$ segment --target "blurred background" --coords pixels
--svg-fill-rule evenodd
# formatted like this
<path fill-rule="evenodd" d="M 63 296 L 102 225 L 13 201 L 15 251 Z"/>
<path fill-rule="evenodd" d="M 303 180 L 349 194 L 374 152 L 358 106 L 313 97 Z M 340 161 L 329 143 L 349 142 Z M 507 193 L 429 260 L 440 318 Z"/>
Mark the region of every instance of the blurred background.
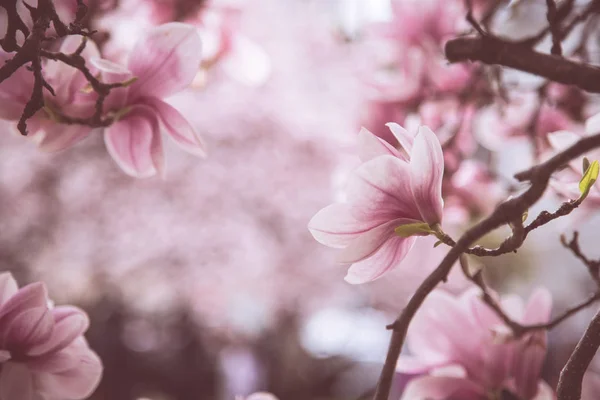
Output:
<path fill-rule="evenodd" d="M 425 239 L 402 266 L 376 282 L 356 287 L 343 281 L 347 267 L 335 263 L 335 252 L 315 242 L 306 227 L 309 220 L 321 207 L 343 198 L 343 187 L 349 172 L 358 165 L 355 138 L 362 125 L 385 137 L 384 122 L 411 123 L 428 120 L 423 98 L 394 98 L 389 92 L 406 90 L 411 81 L 405 70 L 400 78 L 377 75 L 394 69 L 385 59 L 392 55 L 389 35 L 374 33 L 373 25 L 400 23 L 389 0 L 255 0 L 243 2 L 151 1 L 90 1 L 90 22 L 105 53 L 117 55 L 148 26 L 172 20 L 195 21 L 204 32 L 207 60 L 190 90 L 169 99 L 193 124 L 207 142 L 210 157 L 203 161 L 178 151 L 167 150 L 167 177 L 135 180 L 122 173 L 107 154 L 101 136 L 92 136 L 70 149 L 54 154 L 43 153 L 15 133 L 11 124 L 2 122 L 0 140 L 0 270 L 11 271 L 21 284 L 43 279 L 56 304 L 73 303 L 88 311 L 92 322 L 87 338 L 104 362 L 104 378 L 92 400 L 183 400 L 228 399 L 265 389 L 286 400 L 367 398 L 374 389 L 390 337 L 385 328 L 401 310 L 418 283 L 448 250 Z M 574 214 L 532 234 L 520 252 L 483 262 L 492 286 L 502 293 L 512 291 L 527 297 L 534 286 L 545 285 L 554 293 L 556 314 L 591 293 L 593 286 L 585 269 L 559 243 L 560 234 L 580 230 L 582 247 L 590 258 L 600 255 L 596 240 L 600 220 L 588 210 L 577 210 Z M 472 136 L 485 137 L 471 145 L 498 185 L 470 190 L 484 195 L 483 206 L 454 207 L 447 199 L 449 230 L 457 234 L 500 201 L 520 189 L 510 175 L 532 163 L 531 142 L 516 137 L 503 146 L 490 146 L 484 135 L 496 126 L 487 114 L 472 123 Z M 489 23 L 504 33 L 525 36 L 544 23 L 544 0 L 522 1 L 523 6 L 483 0 L 478 16 L 495 6 L 497 15 Z M 552 384 L 591 315 L 593 309 L 577 315 L 552 332 L 545 377 Z M 580 108 L 593 109 L 596 98 L 570 94 L 569 100 L 552 110 L 579 107 L 580 114 L 568 113 L 569 123 L 581 125 L 586 114 Z M 530 78 L 506 73 L 505 81 L 534 93 L 540 85 Z M 461 1 L 450 2 L 458 9 L 453 35 L 468 32 Z M 551 192 L 530 214 L 557 207 L 563 199 Z M 223 35 L 235 35 L 238 49 L 222 57 Z M 458 292 L 466 285 L 457 276 L 444 286 Z M 426 14 L 426 3 L 413 2 L 415 19 Z M 503 231 L 486 238 L 485 244 L 496 245 L 507 233 Z M 444 75 L 446 70 L 440 41 L 435 48 Z M 442 114 L 453 109 L 450 103 L 435 103 Z M 588 57 L 599 56 L 591 40 Z M 545 131 L 559 129 L 550 124 Z"/>

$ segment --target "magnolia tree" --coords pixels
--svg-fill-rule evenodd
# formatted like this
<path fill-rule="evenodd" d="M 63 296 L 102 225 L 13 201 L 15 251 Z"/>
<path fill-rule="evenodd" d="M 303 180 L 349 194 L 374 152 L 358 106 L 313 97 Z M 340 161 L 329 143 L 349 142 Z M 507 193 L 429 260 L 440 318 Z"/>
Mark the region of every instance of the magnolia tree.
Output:
<path fill-rule="evenodd" d="M 599 175 L 600 117 L 596 94 L 600 91 L 596 36 L 599 32 L 600 1 L 552 0 L 491 1 L 391 0 L 388 19 L 363 20 L 358 29 L 364 39 L 378 45 L 368 49 L 369 66 L 359 73 L 369 94 L 362 128 L 355 137 L 360 165 L 351 172 L 341 200 L 322 208 L 307 224 L 316 241 L 339 250 L 339 262 L 348 266 L 346 282 L 356 285 L 383 279 L 393 270 L 420 269 L 428 274 L 414 289 L 397 319 L 386 327 L 391 331 L 391 341 L 373 397 L 378 400 L 388 399 L 396 379 L 407 374 L 412 377 L 401 394 L 403 400 L 512 399 L 595 399 L 594 373 L 588 370 L 600 343 L 600 313 L 592 318 L 561 372 L 556 388 L 542 379 L 542 368 L 548 349 L 547 332 L 600 299 L 600 261 L 591 258 L 580 248 L 578 232 L 565 232 L 560 242 L 584 265 L 597 290 L 561 313 L 552 312 L 552 294 L 541 285 L 531 293 L 527 302 L 512 293 L 499 294 L 487 285 L 486 260 L 519 251 L 533 230 L 550 229 L 553 221 L 575 213 L 593 213 L 600 201 L 600 193 L 594 184 Z M 0 118 L 12 122 L 12 130 L 46 151 L 62 151 L 93 135 L 103 135 L 107 152 L 126 175 L 145 179 L 165 172 L 165 137 L 193 156 L 207 157 L 206 145 L 194 126 L 165 98 L 192 87 L 203 87 L 214 65 L 220 65 L 229 77 L 249 86 L 265 81 L 272 67 L 262 49 L 236 30 L 236 7 L 211 2 L 134 0 L 86 2 L 82 0 L 5 1 L 0 4 L 0 58 Z M 90 323 L 85 313 L 77 307 L 52 305 L 43 282 L 19 287 L 9 273 L 0 274 L 0 399 L 84 399 L 92 393 L 101 379 L 102 363 L 82 336 Z M 494 160 L 501 154 L 512 156 L 511 162 L 524 168 L 509 183 Z M 556 194 L 563 202 L 557 208 L 529 214 L 545 193 Z M 500 227 L 509 232 L 504 240 L 489 248 L 477 242 Z M 510 154 L 516 145 L 527 144 L 528 158 Z M 447 248 L 439 263 L 426 255 L 434 249 Z M 247 400 L 275 399 L 270 393 L 254 393 Z M 459 282 L 450 290 L 440 285 L 449 279 Z M 133 28 L 124 35 L 117 32 L 130 24 Z M 358 6 L 350 0 L 343 7 Z"/>

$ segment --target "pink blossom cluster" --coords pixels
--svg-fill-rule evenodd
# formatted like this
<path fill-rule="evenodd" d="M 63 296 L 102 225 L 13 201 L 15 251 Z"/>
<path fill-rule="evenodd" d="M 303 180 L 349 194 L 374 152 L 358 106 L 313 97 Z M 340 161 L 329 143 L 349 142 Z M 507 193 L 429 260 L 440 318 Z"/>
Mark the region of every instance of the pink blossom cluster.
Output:
<path fill-rule="evenodd" d="M 0 347 L 0 398 L 8 400 L 51 400 L 55 399 L 76 400 L 87 398 L 99 383 L 102 372 L 102 365 L 100 359 L 88 346 L 82 334 L 87 330 L 89 323 L 87 315 L 77 307 L 69 306 L 52 306 L 43 283 L 33 283 L 19 289 L 11 274 L 7 272 L 0 274 L 0 336 L 2 340 Z"/>

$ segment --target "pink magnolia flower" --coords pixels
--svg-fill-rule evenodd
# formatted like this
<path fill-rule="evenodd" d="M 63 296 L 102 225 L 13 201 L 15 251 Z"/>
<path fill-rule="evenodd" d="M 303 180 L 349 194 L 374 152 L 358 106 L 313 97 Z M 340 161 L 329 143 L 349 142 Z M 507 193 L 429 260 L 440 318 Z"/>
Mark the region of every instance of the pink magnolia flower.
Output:
<path fill-rule="evenodd" d="M 9 273 L 1 273 L 0 278 L 0 336 L 3 340 L 0 344 L 0 399 L 36 400 L 41 399 L 63 399 L 74 400 L 87 398 L 97 386 L 101 378 L 102 368 L 100 359 L 88 346 L 82 335 L 89 326 L 88 316 L 80 309 L 70 306 L 50 307 L 45 286 L 41 283 L 34 283 L 18 289 L 16 282 Z"/>
<path fill-rule="evenodd" d="M 149 177 L 163 170 L 164 159 L 161 127 L 178 146 L 192 154 L 200 156 L 205 156 L 205 147 L 201 139 L 190 124 L 177 110 L 162 100 L 184 89 L 192 82 L 201 58 L 200 39 L 194 27 L 176 22 L 162 25 L 150 30 L 146 36 L 137 43 L 130 55 L 127 68 L 103 59 L 92 60 L 106 82 L 126 81 L 135 77 L 136 81 L 128 87 L 113 90 L 106 100 L 107 111 L 115 115 L 115 122 L 104 130 L 105 143 L 110 154 L 120 167 L 128 174 L 135 177 Z"/>
<path fill-rule="evenodd" d="M 550 387 L 539 378 L 546 351 L 546 331 L 538 331 L 527 334 L 518 339 L 512 337 L 510 330 L 490 307 L 481 301 L 479 289 L 472 289 L 457 297 L 438 289 L 431 293 L 414 318 L 408 332 L 407 343 L 411 356 L 401 355 L 397 368 L 398 372 L 422 375 L 410 381 L 405 390 L 402 399 L 448 400 L 452 399 L 471 400 L 486 400 L 503 391 L 507 391 L 524 400 L 550 400 L 555 398 Z M 533 293 L 525 306 L 517 296 L 507 296 L 499 299 L 505 312 L 524 325 L 548 322 L 551 309 L 551 297 L 548 291 L 540 288 Z"/>
<path fill-rule="evenodd" d="M 317 213 L 309 222 L 309 230 L 317 241 L 330 247 L 343 248 L 339 259 L 341 263 L 352 264 L 345 279 L 351 283 L 362 283 L 375 280 L 394 267 L 405 257 L 416 240 L 415 236 L 403 237 L 394 233 L 397 228 L 408 224 L 425 223 L 432 227 L 441 222 L 443 204 L 441 188 L 444 166 L 442 150 L 438 139 L 430 129 L 424 126 L 419 127 L 415 136 L 398 125 L 390 122 L 389 127 L 402 146 L 401 151 L 364 129 L 359 134 L 360 158 L 364 162 L 352 175 L 347 188 L 348 202 L 329 205 Z"/>

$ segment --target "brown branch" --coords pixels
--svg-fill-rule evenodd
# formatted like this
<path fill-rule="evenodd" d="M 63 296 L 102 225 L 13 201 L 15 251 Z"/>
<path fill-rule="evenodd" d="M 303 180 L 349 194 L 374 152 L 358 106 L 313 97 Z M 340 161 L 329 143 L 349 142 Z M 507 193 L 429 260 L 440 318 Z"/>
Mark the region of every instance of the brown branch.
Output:
<path fill-rule="evenodd" d="M 507 41 L 491 36 L 483 36 L 479 37 L 465 37 L 453 39 L 447 42 L 445 46 L 445 53 L 449 62 L 477 61 L 490 65 L 498 65 L 512 68 L 540 76 L 559 83 L 576 86 L 590 93 L 600 93 L 600 68 L 589 64 L 576 62 L 554 55 L 539 53 L 521 44 Z"/>
<path fill-rule="evenodd" d="M 552 43 L 551 54 L 559 56 L 562 56 L 561 35 L 560 22 L 557 18 L 557 8 L 555 0 L 546 0 L 547 10 L 547 19 L 552 39 Z"/>
<path fill-rule="evenodd" d="M 586 257 L 581 250 L 579 244 L 579 233 L 575 231 L 571 240 L 567 242 L 565 235 L 561 235 L 561 241 L 562 245 L 570 250 L 587 268 L 589 273 L 598 286 L 600 287 L 600 278 L 599 274 L 600 266 L 600 260 L 592 260 Z"/>
<path fill-rule="evenodd" d="M 388 328 L 393 330 L 391 340 L 386 358 L 378 384 L 374 400 L 388 400 L 397 362 L 405 339 L 409 324 L 427 296 L 439 283 L 446 279 L 452 267 L 462 254 L 477 240 L 497 228 L 521 217 L 523 213 L 539 200 L 547 188 L 551 175 L 568 161 L 582 155 L 591 150 L 600 146 L 600 133 L 582 139 L 562 152 L 557 154 L 548 160 L 532 168 L 517 175 L 519 180 L 528 180 L 532 183 L 528 190 L 516 197 L 500 204 L 489 217 L 481 221 L 466 231 L 446 255 L 438 266 L 422 283 L 417 289 L 400 315 Z"/>
<path fill-rule="evenodd" d="M 506 314 L 500 305 L 496 300 L 489 292 L 488 288 L 483 278 L 482 271 L 479 271 L 473 275 L 469 275 L 466 257 L 462 254 L 459 260 L 466 278 L 478 286 L 482 291 L 482 299 L 512 331 L 514 336 L 518 338 L 531 331 L 544 330 L 548 330 L 552 329 L 570 317 L 589 306 L 600 299 L 600 291 L 598 291 L 582 302 L 568 309 L 557 317 L 546 323 L 527 325 L 523 325 L 515 321 Z"/>
<path fill-rule="evenodd" d="M 586 330 L 583 336 L 578 343 L 561 372 L 557 388 L 557 400 L 580 400 L 581 394 L 583 377 L 596 353 L 600 344 L 600 310 L 593 318 Z"/>

